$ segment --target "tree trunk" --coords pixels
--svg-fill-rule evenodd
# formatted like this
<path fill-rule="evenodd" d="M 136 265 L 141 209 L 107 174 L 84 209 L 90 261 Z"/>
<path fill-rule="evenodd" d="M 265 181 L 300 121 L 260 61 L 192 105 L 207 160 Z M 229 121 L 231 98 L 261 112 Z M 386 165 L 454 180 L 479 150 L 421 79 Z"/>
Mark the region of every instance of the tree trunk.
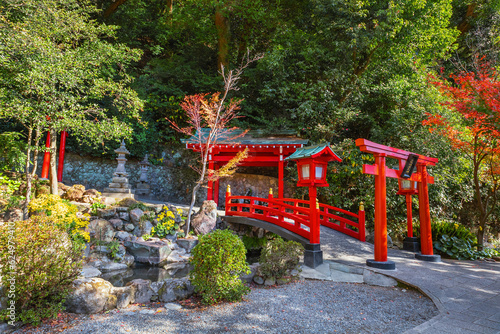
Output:
<path fill-rule="evenodd" d="M 481 219 L 477 233 L 477 236 L 478 250 L 481 251 L 483 250 L 484 244 L 485 227 L 486 227 L 485 221 L 482 220 L 484 219 Z"/>
<path fill-rule="evenodd" d="M 34 146 L 33 161 L 33 168 L 31 172 L 31 176 L 32 178 L 35 176 L 38 164 L 39 144 L 39 143 L 41 132 L 38 126 L 35 132 Z M 30 146 L 31 144 L 31 140 L 29 144 Z M 28 161 L 29 159 L 29 154 L 28 156 Z"/>
<path fill-rule="evenodd" d="M 103 14 L 103 15 L 106 19 L 108 17 L 117 10 L 118 7 L 127 1 L 128 0 L 116 0 L 109 6 Z"/>
<path fill-rule="evenodd" d="M 23 220 L 27 220 L 29 215 L 28 208 L 30 200 L 32 187 L 32 175 L 30 171 L 30 165 L 31 145 L 33 130 L 31 126 L 28 130 L 28 141 L 26 159 L 25 167 L 26 183 L 26 197 L 25 202 L 23 206 Z"/>
<path fill-rule="evenodd" d="M 50 150 L 50 188 L 51 194 L 53 194 L 58 195 L 58 191 L 57 168 L 56 162 L 57 148 L 57 132 L 53 129 L 51 129 L 50 132 L 51 137 Z"/>
<path fill-rule="evenodd" d="M 215 15 L 215 23 L 217 31 L 218 39 L 218 61 L 217 65 L 219 72 L 223 66 L 227 68 L 228 64 L 229 41 L 230 39 L 230 28 L 228 19 L 225 17 L 221 11 L 221 8 L 217 8 Z"/>

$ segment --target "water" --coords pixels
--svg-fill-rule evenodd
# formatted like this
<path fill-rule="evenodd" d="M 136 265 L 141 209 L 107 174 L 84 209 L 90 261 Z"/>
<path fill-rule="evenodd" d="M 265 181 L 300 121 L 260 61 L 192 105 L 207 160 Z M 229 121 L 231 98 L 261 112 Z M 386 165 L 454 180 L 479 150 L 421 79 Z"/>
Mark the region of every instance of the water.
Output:
<path fill-rule="evenodd" d="M 175 263 L 169 264 L 164 267 L 154 267 L 144 264 L 136 263 L 134 268 L 130 268 L 123 270 L 106 273 L 102 274 L 100 277 L 110 282 L 113 286 L 118 287 L 126 286 L 127 283 L 135 279 L 142 279 L 149 280 L 153 282 L 156 282 L 171 278 L 180 278 L 187 277 L 191 269 L 192 269 L 190 265 L 185 263 Z"/>

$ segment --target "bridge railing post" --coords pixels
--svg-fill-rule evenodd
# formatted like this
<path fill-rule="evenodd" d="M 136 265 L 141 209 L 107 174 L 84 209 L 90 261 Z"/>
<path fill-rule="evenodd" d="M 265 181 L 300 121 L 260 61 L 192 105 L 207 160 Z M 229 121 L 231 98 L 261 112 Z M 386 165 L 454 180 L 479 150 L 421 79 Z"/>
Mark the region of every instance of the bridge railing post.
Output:
<path fill-rule="evenodd" d="M 358 214 L 358 224 L 359 236 L 359 240 L 365 242 L 365 218 L 364 203 L 362 202 L 360 202 Z"/>
<path fill-rule="evenodd" d="M 227 186 L 225 200 L 225 213 L 227 216 L 230 210 L 230 208 L 231 198 L 230 200 L 231 194 L 231 188 L 229 184 Z"/>

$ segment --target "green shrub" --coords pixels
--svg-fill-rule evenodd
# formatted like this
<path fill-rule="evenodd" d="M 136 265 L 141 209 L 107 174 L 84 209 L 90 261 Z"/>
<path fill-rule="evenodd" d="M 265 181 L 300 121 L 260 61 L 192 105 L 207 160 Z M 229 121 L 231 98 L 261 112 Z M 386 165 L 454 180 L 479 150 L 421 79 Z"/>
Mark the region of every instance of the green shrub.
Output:
<path fill-rule="evenodd" d="M 432 237 L 433 241 L 441 240 L 442 236 L 446 235 L 451 238 L 452 237 L 473 243 L 475 243 L 477 239 L 476 236 L 465 227 L 457 223 L 443 220 L 444 221 L 436 221 L 431 224 Z M 420 228 L 418 224 L 415 224 L 414 229 L 414 237 L 420 237 Z"/>
<path fill-rule="evenodd" d="M 93 202 L 90 207 L 92 215 L 97 215 L 98 211 L 98 209 L 104 209 L 106 208 L 106 204 L 98 202 Z"/>
<path fill-rule="evenodd" d="M 442 235 L 439 240 L 433 243 L 434 248 L 443 254 L 446 254 L 451 257 L 461 260 L 474 260 L 479 259 L 490 258 L 493 256 L 497 256 L 498 252 L 496 250 L 488 248 L 484 248 L 482 251 L 478 251 L 476 247 L 478 245 L 467 239 L 461 239 L 455 236 Z"/>
<path fill-rule="evenodd" d="M 145 204 L 141 202 L 137 202 L 132 204 L 128 207 L 128 211 L 131 211 L 138 208 L 139 209 L 141 209 L 143 211 L 148 211 L 152 209 Z"/>
<path fill-rule="evenodd" d="M 250 291 L 242 282 L 239 278 L 241 273 L 249 273 L 249 268 L 245 261 L 245 248 L 241 240 L 234 234 L 227 230 L 217 230 L 199 238 L 199 242 L 192 251 L 192 257 L 190 261 L 194 268 L 191 274 L 191 280 L 197 291 L 201 296 L 203 304 L 214 304 L 224 300 L 231 301 L 240 301 L 244 295 Z"/>
<path fill-rule="evenodd" d="M 288 270 L 294 269 L 298 264 L 300 256 L 304 249 L 300 243 L 293 241 L 285 241 L 281 238 L 275 238 L 277 239 L 270 240 L 262 251 L 259 263 L 260 263 L 260 273 L 266 277 L 274 277 L 278 278 L 286 275 Z"/>
<path fill-rule="evenodd" d="M 49 217 L 51 221 L 61 228 L 65 229 L 69 235 L 75 247 L 81 250 L 85 247 L 86 243 L 90 241 L 90 238 L 85 229 L 88 224 L 88 222 L 77 217 L 78 208 L 66 200 L 62 200 L 58 195 L 47 194 L 49 195 L 43 195 L 31 201 L 29 205 L 29 210 L 31 214 L 36 215 Z"/>
<path fill-rule="evenodd" d="M 16 311 L 16 319 L 26 323 L 39 324 L 42 319 L 54 317 L 63 309 L 63 302 L 72 281 L 78 276 L 81 269 L 81 252 L 73 247 L 66 231 L 62 229 L 48 217 L 36 216 L 27 221 L 21 221 L 10 224 L 4 224 L 0 226 L 0 256 L 2 283 L 6 290 L 10 289 L 10 280 L 15 279 L 15 296 L 10 299 L 15 301 Z M 0 320 L 11 321 L 8 317 L 8 310 L 2 310 L 0 314 Z"/>

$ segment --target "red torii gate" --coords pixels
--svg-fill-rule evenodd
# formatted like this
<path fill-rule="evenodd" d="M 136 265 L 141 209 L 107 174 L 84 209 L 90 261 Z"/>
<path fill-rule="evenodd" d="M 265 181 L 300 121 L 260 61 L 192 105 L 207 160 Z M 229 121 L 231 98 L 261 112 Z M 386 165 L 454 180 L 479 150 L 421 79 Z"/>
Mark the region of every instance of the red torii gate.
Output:
<path fill-rule="evenodd" d="M 433 166 L 437 164 L 438 159 L 416 154 L 399 149 L 379 144 L 361 138 L 356 140 L 356 145 L 364 152 L 373 154 L 375 161 L 375 165 L 363 165 L 363 173 L 375 175 L 375 220 L 374 243 L 374 260 L 367 260 L 367 265 L 373 267 L 383 269 L 395 269 L 395 262 L 387 260 L 387 218 L 386 195 L 386 177 L 400 178 L 418 182 L 419 211 L 420 221 L 421 253 L 414 256 L 418 259 L 428 261 L 436 262 L 440 261 L 440 256 L 433 254 L 431 223 L 429 204 L 428 187 L 429 183 L 434 183 L 434 178 L 427 173 L 427 166 Z M 399 162 L 399 170 L 395 170 L 386 166 L 386 157 L 397 159 Z M 414 166 L 416 165 L 417 172 L 413 173 Z"/>

